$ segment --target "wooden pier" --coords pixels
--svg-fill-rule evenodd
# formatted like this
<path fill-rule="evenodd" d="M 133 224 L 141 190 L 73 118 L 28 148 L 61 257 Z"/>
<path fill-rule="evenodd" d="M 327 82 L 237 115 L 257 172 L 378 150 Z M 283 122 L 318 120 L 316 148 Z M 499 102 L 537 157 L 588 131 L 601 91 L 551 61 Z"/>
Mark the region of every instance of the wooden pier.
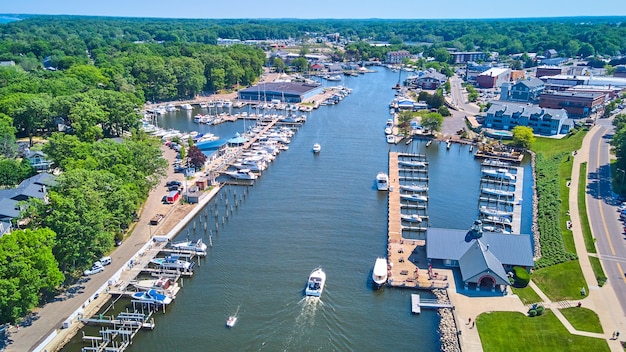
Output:
<path fill-rule="evenodd" d="M 154 311 L 148 311 L 148 313 L 130 312 L 121 313 L 114 317 L 107 317 L 101 314 L 98 318 L 80 319 L 85 324 L 95 324 L 103 326 L 99 333 L 100 336 L 87 336 L 83 331 L 83 341 L 89 342 L 91 346 L 82 348 L 81 351 L 90 351 L 99 352 L 103 351 L 110 352 L 122 352 L 132 344 L 132 340 L 141 329 L 155 329 L 154 319 L 150 317 Z"/>
<path fill-rule="evenodd" d="M 452 304 L 440 303 L 435 299 L 429 299 L 421 298 L 419 294 L 411 294 L 411 307 L 412 313 L 419 314 L 421 313 L 421 308 L 431 308 L 435 309 L 442 308 L 450 308 L 454 309 L 454 306 Z"/>

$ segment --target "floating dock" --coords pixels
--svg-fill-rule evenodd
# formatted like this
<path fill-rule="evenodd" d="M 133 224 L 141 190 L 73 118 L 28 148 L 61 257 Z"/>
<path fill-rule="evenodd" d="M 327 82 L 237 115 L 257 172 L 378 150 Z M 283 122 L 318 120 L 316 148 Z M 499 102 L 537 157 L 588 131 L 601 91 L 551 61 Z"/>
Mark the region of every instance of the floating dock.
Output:
<path fill-rule="evenodd" d="M 412 313 L 416 314 L 420 314 L 422 308 L 431 308 L 435 309 L 444 308 L 450 308 L 454 309 L 454 305 L 447 303 L 440 303 L 435 299 L 429 299 L 421 298 L 419 294 L 411 294 L 411 309 Z"/>

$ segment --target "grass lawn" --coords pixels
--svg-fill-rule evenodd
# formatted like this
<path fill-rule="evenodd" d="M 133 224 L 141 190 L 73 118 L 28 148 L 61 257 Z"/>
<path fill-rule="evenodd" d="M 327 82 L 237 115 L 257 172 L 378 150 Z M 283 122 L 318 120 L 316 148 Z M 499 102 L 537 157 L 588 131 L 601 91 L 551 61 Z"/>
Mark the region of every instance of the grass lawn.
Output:
<path fill-rule="evenodd" d="M 590 292 L 584 280 L 578 260 L 573 260 L 568 262 L 563 263 L 540 269 L 534 271 L 531 277 L 532 281 L 536 283 L 539 288 L 554 302 L 564 300 L 576 300 L 581 298 L 580 290 L 584 286 L 586 293 Z"/>
<path fill-rule="evenodd" d="M 530 304 L 540 302 L 542 301 L 540 297 L 537 294 L 531 287 L 528 286 L 524 288 L 518 288 L 512 287 L 512 289 L 513 293 L 517 295 L 524 304 Z"/>
<path fill-rule="evenodd" d="M 610 351 L 606 340 L 575 335 L 571 335 L 550 310 L 546 310 L 543 315 L 532 318 L 518 312 L 500 312 L 484 313 L 477 317 L 476 322 L 484 352 L 524 352 L 528 351 L 539 352 L 553 352 L 558 351 L 579 352 L 587 352 L 592 351 L 597 352 Z"/>
<path fill-rule="evenodd" d="M 590 263 L 592 267 L 594 274 L 595 275 L 598 282 L 598 285 L 601 287 L 606 283 L 607 279 L 600 262 L 599 258 L 591 256 L 589 256 Z"/>
<path fill-rule="evenodd" d="M 560 153 L 565 152 L 569 153 L 573 151 L 581 148 L 583 139 L 589 130 L 579 130 L 574 135 L 557 140 L 551 138 L 537 137 L 534 143 L 532 144 L 531 149 L 537 153 L 541 153 L 547 158 L 549 158 Z"/>
<path fill-rule="evenodd" d="M 578 189 L 578 198 L 577 200 L 580 220 L 583 234 L 585 242 L 585 246 L 588 253 L 596 253 L 595 242 L 592 235 L 589 222 L 587 215 L 587 211 L 585 199 L 587 190 L 586 187 L 586 181 L 587 163 L 582 163 L 580 166 L 580 175 Z"/>
<path fill-rule="evenodd" d="M 571 178 L 573 166 L 573 158 L 570 154 L 562 160 L 559 166 L 560 200 L 561 198 L 560 217 L 560 222 L 561 234 L 567 252 L 576 253 L 575 243 L 573 237 L 573 232 L 567 227 L 567 223 L 570 219 L 569 212 L 570 212 L 569 205 L 569 194 L 570 188 L 566 185 L 571 182 Z"/>
<path fill-rule="evenodd" d="M 569 307 L 571 308 L 560 309 L 561 312 L 572 325 L 576 330 L 583 331 L 598 333 L 604 333 L 598 317 L 596 313 L 589 309 L 582 307 Z"/>

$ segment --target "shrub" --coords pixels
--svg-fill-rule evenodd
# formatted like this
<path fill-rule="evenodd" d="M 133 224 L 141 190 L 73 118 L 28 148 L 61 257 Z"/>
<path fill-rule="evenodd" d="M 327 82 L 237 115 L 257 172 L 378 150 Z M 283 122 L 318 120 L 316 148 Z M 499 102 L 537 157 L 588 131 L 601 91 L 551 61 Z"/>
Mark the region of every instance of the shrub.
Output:
<path fill-rule="evenodd" d="M 535 317 L 537 314 L 537 310 L 533 309 L 531 309 L 530 311 L 529 309 L 528 315 L 531 317 Z"/>
<path fill-rule="evenodd" d="M 545 310 L 544 306 L 538 306 L 536 309 L 536 315 L 539 316 L 543 314 Z"/>
<path fill-rule="evenodd" d="M 525 287 L 529 284 L 530 278 L 530 274 L 523 268 L 518 266 L 514 266 L 516 267 L 513 267 L 514 279 L 514 287 L 520 288 L 524 288 Z"/>

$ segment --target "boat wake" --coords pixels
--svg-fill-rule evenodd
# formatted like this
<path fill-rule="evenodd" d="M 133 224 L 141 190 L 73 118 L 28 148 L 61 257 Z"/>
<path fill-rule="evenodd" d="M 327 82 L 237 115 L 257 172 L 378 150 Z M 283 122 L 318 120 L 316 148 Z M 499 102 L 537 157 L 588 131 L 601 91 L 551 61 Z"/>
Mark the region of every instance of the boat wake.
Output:
<path fill-rule="evenodd" d="M 319 305 L 320 306 L 324 304 L 319 297 L 306 296 L 298 303 L 301 305 L 301 309 L 300 313 L 296 318 L 296 323 L 298 327 L 309 327 L 314 325 L 315 320 L 314 319 Z"/>

